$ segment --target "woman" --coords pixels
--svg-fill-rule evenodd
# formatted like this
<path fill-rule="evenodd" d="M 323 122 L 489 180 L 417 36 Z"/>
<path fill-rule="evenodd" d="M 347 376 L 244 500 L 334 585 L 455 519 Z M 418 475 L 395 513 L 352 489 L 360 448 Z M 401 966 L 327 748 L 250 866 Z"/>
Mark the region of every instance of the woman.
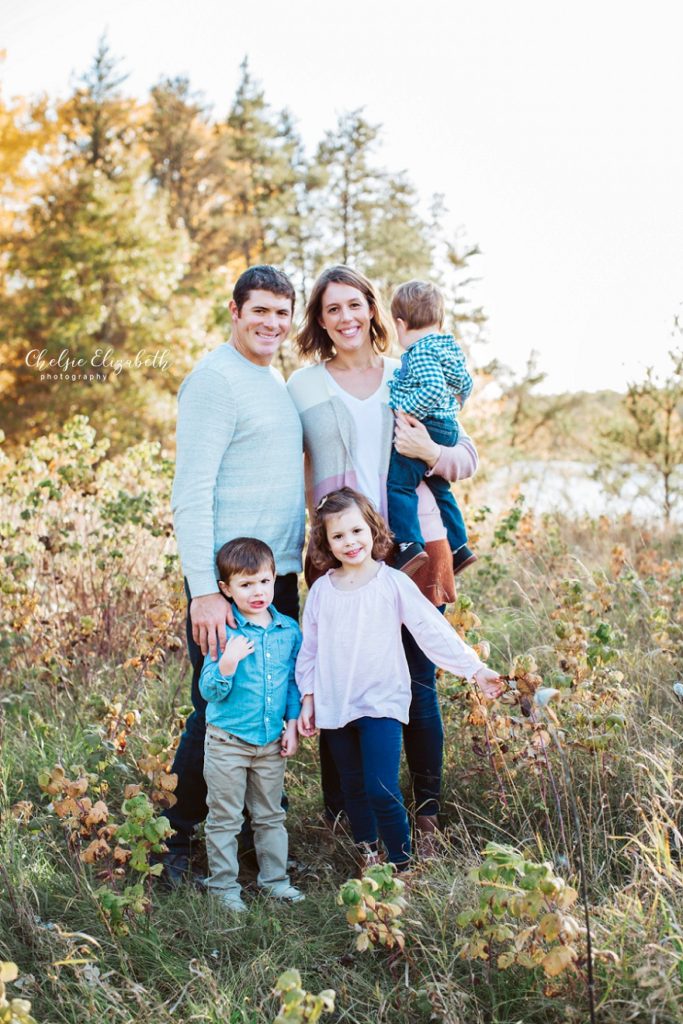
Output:
<path fill-rule="evenodd" d="M 476 450 L 465 434 L 453 448 L 444 448 L 432 441 L 422 423 L 402 415 L 396 422 L 388 404 L 388 381 L 400 363 L 383 355 L 391 342 L 386 317 L 371 282 L 347 266 L 334 266 L 324 271 L 314 285 L 296 343 L 301 356 L 318 361 L 293 373 L 287 387 L 302 420 L 306 466 L 307 503 L 312 510 L 326 493 L 347 485 L 368 496 L 386 518 L 386 480 L 392 440 L 401 454 L 426 461 L 433 471 L 452 481 L 472 476 L 478 464 Z M 404 646 L 413 684 L 409 723 L 404 729 L 404 743 L 411 779 L 418 832 L 427 837 L 438 828 L 443 750 L 443 729 L 436 690 L 436 669 L 404 629 Z M 452 557 L 436 503 L 427 485 L 420 484 L 418 514 L 429 559 L 412 578 L 432 604 L 441 607 L 455 599 Z M 321 743 L 322 784 L 327 814 L 334 818 L 343 809 L 338 781 L 329 753 Z M 306 576 L 309 584 L 314 577 L 307 563 Z"/>

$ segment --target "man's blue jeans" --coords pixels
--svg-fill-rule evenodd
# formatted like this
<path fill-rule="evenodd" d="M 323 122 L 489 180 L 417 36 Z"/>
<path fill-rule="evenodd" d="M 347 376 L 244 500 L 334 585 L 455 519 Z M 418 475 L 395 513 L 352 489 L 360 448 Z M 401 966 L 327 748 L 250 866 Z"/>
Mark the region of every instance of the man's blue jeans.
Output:
<path fill-rule="evenodd" d="M 191 695 L 194 711 L 188 716 L 171 771 L 178 774 L 178 782 L 175 792 L 177 803 L 165 813 L 176 833 L 166 842 L 172 853 L 189 852 L 193 832 L 196 825 L 205 820 L 208 812 L 206 801 L 206 785 L 203 772 L 206 723 L 205 718 L 206 702 L 199 692 L 199 679 L 205 658 L 192 636 L 192 626 L 189 611 L 190 594 L 186 583 L 186 592 L 188 597 L 187 636 L 188 651 L 193 670 Z M 298 621 L 299 604 L 297 574 L 293 573 L 276 577 L 273 603 L 280 612 Z"/>
<path fill-rule="evenodd" d="M 379 833 L 392 863 L 402 866 L 408 862 L 410 855 L 410 827 L 399 784 L 399 770 L 403 724 L 394 719 L 362 717 L 339 729 L 321 730 L 339 773 L 346 811 L 356 843 L 376 843 Z"/>
<path fill-rule="evenodd" d="M 467 533 L 463 517 L 451 490 L 450 483 L 438 475 L 424 476 L 429 468 L 424 461 L 403 456 L 392 447 L 387 483 L 388 518 L 397 543 L 417 542 L 424 545 L 424 540 L 418 520 L 418 501 L 416 490 L 419 484 L 423 480 L 432 492 L 439 508 L 442 521 L 446 530 L 451 551 L 455 552 L 467 543 Z M 434 441 L 448 447 L 454 446 L 457 442 L 459 432 L 458 425 L 454 421 L 428 417 L 421 421 Z"/>

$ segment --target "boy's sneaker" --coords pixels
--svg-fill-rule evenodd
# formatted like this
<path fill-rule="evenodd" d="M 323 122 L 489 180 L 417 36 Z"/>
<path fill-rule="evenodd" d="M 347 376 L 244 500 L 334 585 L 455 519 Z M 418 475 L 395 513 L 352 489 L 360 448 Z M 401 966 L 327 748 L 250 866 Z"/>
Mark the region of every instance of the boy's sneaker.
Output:
<path fill-rule="evenodd" d="M 464 545 L 453 553 L 453 567 L 454 575 L 457 575 L 469 566 L 475 563 L 478 559 L 477 555 L 468 548 L 467 545 Z"/>
<path fill-rule="evenodd" d="M 298 903 L 305 900 L 305 894 L 300 890 L 288 882 L 283 882 L 267 887 L 262 890 L 275 899 L 291 903 Z"/>
<path fill-rule="evenodd" d="M 426 562 L 429 558 L 423 546 L 416 542 L 407 542 L 398 544 L 398 552 L 393 563 L 393 567 L 411 577 L 416 573 L 420 566 Z"/>
<path fill-rule="evenodd" d="M 239 914 L 246 913 L 248 909 L 247 905 L 243 901 L 239 892 L 235 892 L 226 890 L 221 891 L 213 889 L 212 894 L 216 896 L 221 902 L 225 908 Z"/>

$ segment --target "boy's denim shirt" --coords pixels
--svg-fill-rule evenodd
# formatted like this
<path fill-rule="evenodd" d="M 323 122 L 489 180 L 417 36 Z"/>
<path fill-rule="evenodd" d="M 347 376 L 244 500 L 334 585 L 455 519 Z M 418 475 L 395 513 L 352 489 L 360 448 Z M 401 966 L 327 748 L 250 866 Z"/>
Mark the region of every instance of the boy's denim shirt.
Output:
<path fill-rule="evenodd" d="M 200 694 L 207 700 L 206 721 L 250 744 L 261 746 L 277 740 L 282 733 L 283 721 L 297 718 L 300 711 L 300 696 L 295 680 L 295 663 L 301 643 L 301 634 L 298 624 L 291 618 L 281 614 L 272 605 L 268 608 L 273 621 L 266 627 L 256 625 L 246 620 L 233 604 L 233 611 L 237 625 L 235 630 L 226 625 L 227 637 L 242 635 L 254 643 L 254 652 L 241 660 L 232 676 L 223 676 L 219 670 L 219 659 L 212 661 L 208 655 L 205 659 L 199 682 Z"/>

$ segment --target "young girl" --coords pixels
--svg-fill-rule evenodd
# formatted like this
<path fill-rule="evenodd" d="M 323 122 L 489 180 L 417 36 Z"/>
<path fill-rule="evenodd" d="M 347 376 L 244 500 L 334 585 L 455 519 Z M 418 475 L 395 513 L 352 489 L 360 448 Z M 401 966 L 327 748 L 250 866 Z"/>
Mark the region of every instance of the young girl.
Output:
<path fill-rule="evenodd" d="M 306 737 L 320 729 L 324 734 L 341 779 L 347 813 L 355 842 L 376 858 L 378 831 L 390 859 L 400 871 L 408 867 L 411 852 L 409 823 L 399 784 L 399 767 L 403 724 L 407 724 L 411 693 L 411 681 L 401 641 L 401 625 L 405 625 L 428 657 L 435 663 L 462 677 L 474 677 L 485 696 L 498 696 L 504 685 L 499 675 L 485 666 L 405 574 L 390 568 L 381 561 L 392 549 L 392 539 L 385 523 L 368 499 L 347 486 L 325 496 L 316 508 L 311 529 L 309 553 L 315 566 L 328 572 L 311 586 L 303 616 L 303 642 L 296 664 L 296 678 L 303 701 L 298 730 Z"/>

